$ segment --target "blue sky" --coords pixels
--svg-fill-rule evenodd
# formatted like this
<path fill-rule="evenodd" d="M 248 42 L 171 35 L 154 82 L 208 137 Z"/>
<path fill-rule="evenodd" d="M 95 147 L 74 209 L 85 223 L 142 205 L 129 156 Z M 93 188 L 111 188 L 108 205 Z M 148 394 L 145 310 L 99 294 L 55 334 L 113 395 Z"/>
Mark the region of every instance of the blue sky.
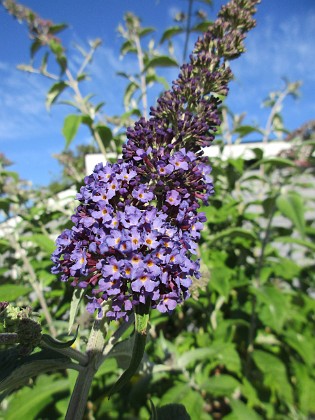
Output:
<path fill-rule="evenodd" d="M 315 0 L 262 0 L 257 13 L 257 26 L 249 35 L 246 43 L 247 53 L 231 64 L 236 78 L 231 86 L 228 104 L 235 113 L 247 112 L 246 122 L 265 125 L 267 113 L 260 105 L 269 92 L 283 87 L 282 77 L 286 77 L 291 81 L 302 80 L 301 98 L 296 101 L 288 97 L 283 114 L 286 128 L 294 129 L 315 116 Z M 29 62 L 29 41 L 25 26 L 19 24 L 0 7 L 0 27 L 2 31 L 2 42 L 0 46 L 0 149 L 14 164 L 13 169 L 20 173 L 21 177 L 31 180 L 36 185 L 44 185 L 58 177 L 59 167 L 52 155 L 61 151 L 65 145 L 61 130 L 64 117 L 69 110 L 63 106 L 54 106 L 49 114 L 45 108 L 45 95 L 50 84 L 40 76 L 27 74 L 17 70 L 16 65 Z M 107 102 L 104 111 L 110 115 L 122 112 L 124 80 L 116 76 L 116 72 L 134 65 L 129 59 L 119 60 L 119 50 L 122 41 L 116 30 L 126 11 L 131 11 L 141 17 L 143 25 L 157 28 L 156 37 L 158 41 L 164 29 L 173 24 L 172 18 L 177 11 L 187 9 L 187 0 L 118 0 L 114 1 L 98 0 L 57 0 L 51 1 L 25 0 L 23 4 L 56 23 L 65 22 L 70 26 L 63 34 L 64 45 L 70 48 L 74 42 L 86 45 L 88 40 L 100 37 L 104 41 L 89 70 L 93 81 L 86 86 L 87 92 L 95 92 L 97 100 Z M 74 144 L 90 141 L 87 131 L 80 130 Z M 220 0 L 214 0 L 214 7 L 208 11 L 212 18 L 221 4 L 226 2 Z M 167 73 L 169 82 L 177 76 L 175 68 Z M 180 48 L 183 44 L 183 40 L 180 36 L 175 42 Z M 206 8 L 200 1 L 197 7 Z"/>

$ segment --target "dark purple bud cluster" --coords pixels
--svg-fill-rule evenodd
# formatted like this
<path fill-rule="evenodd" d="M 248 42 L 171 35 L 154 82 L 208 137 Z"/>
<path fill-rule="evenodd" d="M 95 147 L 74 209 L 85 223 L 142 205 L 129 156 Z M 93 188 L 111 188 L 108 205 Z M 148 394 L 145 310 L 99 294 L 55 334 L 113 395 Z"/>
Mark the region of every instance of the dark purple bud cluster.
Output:
<path fill-rule="evenodd" d="M 244 33 L 254 25 L 251 15 L 258 0 L 232 0 L 220 13 L 219 18 L 197 42 L 189 63 L 182 66 L 179 77 L 173 84 L 172 89 L 161 96 L 156 107 L 151 109 L 151 118 L 147 121 L 142 118 L 126 132 L 128 140 L 123 148 L 123 158 L 116 164 L 98 165 L 90 176 L 85 179 L 85 185 L 77 196 L 81 203 L 72 219 L 74 225 L 71 230 L 65 230 L 57 240 L 57 248 L 52 257 L 55 273 L 61 273 L 63 282 L 72 279 L 72 285 L 90 290 L 88 311 L 101 310 L 101 305 L 105 300 L 111 304 L 106 316 L 111 319 L 126 318 L 135 305 L 151 302 L 151 306 L 162 312 L 171 311 L 188 296 L 192 278 L 199 278 L 199 262 L 194 256 L 205 216 L 197 212 L 201 200 L 205 205 L 213 191 L 213 186 L 207 159 L 203 157 L 203 147 L 211 144 L 220 121 L 218 107 L 220 103 L 219 95 L 227 95 L 227 84 L 233 75 L 224 60 L 236 57 L 243 51 Z"/>

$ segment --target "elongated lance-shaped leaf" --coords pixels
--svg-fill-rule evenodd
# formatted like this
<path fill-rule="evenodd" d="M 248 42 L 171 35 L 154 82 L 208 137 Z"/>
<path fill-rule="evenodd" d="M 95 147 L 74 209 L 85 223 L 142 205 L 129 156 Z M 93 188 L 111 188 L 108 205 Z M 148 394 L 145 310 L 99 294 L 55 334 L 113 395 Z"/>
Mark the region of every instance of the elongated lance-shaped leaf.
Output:
<path fill-rule="evenodd" d="M 60 341 L 55 339 L 47 334 L 43 334 L 41 340 L 49 347 L 53 349 L 59 349 L 71 347 L 74 343 L 77 337 L 78 333 L 79 325 L 73 338 L 65 342 Z"/>
<path fill-rule="evenodd" d="M 73 293 L 72 298 L 70 309 L 69 323 L 68 332 L 70 335 L 74 322 L 75 322 L 75 318 L 78 312 L 79 306 L 84 294 L 84 289 L 75 289 Z"/>
<path fill-rule="evenodd" d="M 143 357 L 146 343 L 148 323 L 149 323 L 150 303 L 149 301 L 144 304 L 140 304 L 135 307 L 135 332 L 134 343 L 130 362 L 129 366 L 114 385 L 109 392 L 108 397 L 109 398 L 115 393 L 122 389 L 131 379 L 138 369 Z"/>

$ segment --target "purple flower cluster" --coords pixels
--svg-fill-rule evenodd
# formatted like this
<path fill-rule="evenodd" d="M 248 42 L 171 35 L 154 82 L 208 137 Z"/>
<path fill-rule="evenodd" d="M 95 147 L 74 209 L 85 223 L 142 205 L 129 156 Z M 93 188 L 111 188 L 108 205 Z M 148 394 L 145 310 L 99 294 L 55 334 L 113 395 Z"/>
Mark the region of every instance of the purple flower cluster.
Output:
<path fill-rule="evenodd" d="M 63 281 L 72 280 L 72 285 L 90 290 L 88 311 L 101 310 L 101 305 L 105 300 L 111 304 L 106 316 L 111 319 L 126 318 L 134 306 L 151 301 L 151 306 L 162 312 L 171 311 L 188 296 L 192 278 L 199 278 L 199 262 L 195 257 L 197 244 L 205 217 L 203 213 L 197 213 L 201 200 L 205 205 L 213 191 L 213 186 L 208 161 L 203 155 L 202 147 L 209 146 L 220 123 L 219 113 L 220 95 L 226 95 L 232 74 L 225 61 L 237 57 L 243 50 L 244 33 L 253 27 L 254 22 L 251 16 L 255 11 L 254 6 L 259 0 L 232 0 L 221 11 L 217 20 L 197 42 L 189 63 L 182 66 L 179 77 L 173 84 L 172 90 L 165 92 L 159 99 L 156 108 L 151 108 L 151 118 L 147 121 L 143 118 L 127 131 L 127 141 L 123 148 L 123 157 L 117 164 L 97 165 L 92 175 L 86 178 L 78 197 L 81 203 L 72 219 L 74 225 L 71 230 L 65 230 L 57 240 L 57 248 L 52 257 L 54 264 L 54 273 L 60 273 Z"/>
<path fill-rule="evenodd" d="M 102 301 L 111 301 L 111 307 L 106 315 L 111 319 L 126 317 L 134 305 L 150 300 L 151 306 L 162 312 L 171 311 L 181 302 L 188 297 L 192 277 L 199 278 L 199 261 L 190 257 L 196 253 L 196 242 L 199 238 L 205 216 L 201 213 L 197 215 L 188 192 L 174 186 L 179 173 L 188 172 L 194 157 L 182 151 L 170 154 L 167 162 L 161 160 L 159 168 L 165 168 L 163 175 L 153 178 L 150 183 L 142 183 L 138 168 L 130 163 L 120 162 L 116 164 L 97 165 L 92 175 L 85 178 L 85 183 L 77 197 L 81 202 L 72 218 L 74 225 L 71 230 L 67 229 L 57 239 L 57 247 L 52 257 L 54 264 L 53 273 L 61 273 L 61 280 L 65 281 L 72 280 L 72 285 L 90 290 L 90 302 L 87 307 L 88 311 L 101 310 Z M 159 181 L 162 177 L 169 186 L 162 189 Z M 157 204 L 158 200 L 164 203 L 160 209 Z M 160 173 L 157 167 L 156 174 Z"/>

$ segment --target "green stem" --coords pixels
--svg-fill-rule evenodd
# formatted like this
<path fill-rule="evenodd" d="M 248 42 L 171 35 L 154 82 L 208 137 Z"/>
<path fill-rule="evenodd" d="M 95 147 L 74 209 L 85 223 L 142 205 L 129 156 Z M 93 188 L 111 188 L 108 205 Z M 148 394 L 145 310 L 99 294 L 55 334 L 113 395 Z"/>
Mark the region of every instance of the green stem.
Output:
<path fill-rule="evenodd" d="M 134 41 L 136 46 L 137 52 L 138 61 L 140 73 L 140 81 L 141 91 L 143 110 L 143 115 L 146 120 L 148 117 L 148 107 L 147 94 L 147 90 L 146 79 L 144 71 L 144 66 L 143 53 L 140 41 L 140 37 L 139 36 L 136 32 L 132 35 L 134 35 Z"/>
<path fill-rule="evenodd" d="M 109 392 L 108 397 L 109 398 L 115 393 L 122 389 L 131 379 L 134 375 L 138 369 L 143 358 L 146 343 L 147 335 L 147 330 L 149 319 L 150 306 L 150 302 L 146 302 L 146 304 L 140 304 L 135 307 L 135 323 L 134 342 L 131 359 L 129 365 L 127 369 L 121 376 L 111 389 Z"/>
<path fill-rule="evenodd" d="M 85 102 L 78 85 L 78 81 L 74 79 L 69 69 L 66 69 L 65 73 L 68 79 L 68 83 L 70 87 L 71 87 L 75 94 L 75 99 L 79 105 L 80 107 L 81 112 L 86 115 L 90 115 L 90 111 L 88 107 Z M 102 140 L 97 131 L 92 126 L 91 131 L 93 136 L 99 148 L 105 159 L 106 159 L 106 149 L 103 144 Z"/>
<path fill-rule="evenodd" d="M 99 367 L 99 362 L 102 358 L 105 342 L 106 331 L 104 327 L 106 318 L 104 318 L 95 320 L 91 332 L 88 342 L 87 347 L 88 364 L 80 371 L 72 394 L 66 415 L 65 420 L 80 420 L 83 418 L 87 403 L 89 392 L 92 385 L 93 379 Z"/>
<path fill-rule="evenodd" d="M 188 11 L 187 19 L 186 32 L 185 42 L 184 46 L 183 57 L 183 61 L 187 60 L 186 59 L 187 52 L 188 48 L 188 44 L 190 35 L 191 25 L 191 20 L 192 12 L 193 0 L 189 0 Z"/>

